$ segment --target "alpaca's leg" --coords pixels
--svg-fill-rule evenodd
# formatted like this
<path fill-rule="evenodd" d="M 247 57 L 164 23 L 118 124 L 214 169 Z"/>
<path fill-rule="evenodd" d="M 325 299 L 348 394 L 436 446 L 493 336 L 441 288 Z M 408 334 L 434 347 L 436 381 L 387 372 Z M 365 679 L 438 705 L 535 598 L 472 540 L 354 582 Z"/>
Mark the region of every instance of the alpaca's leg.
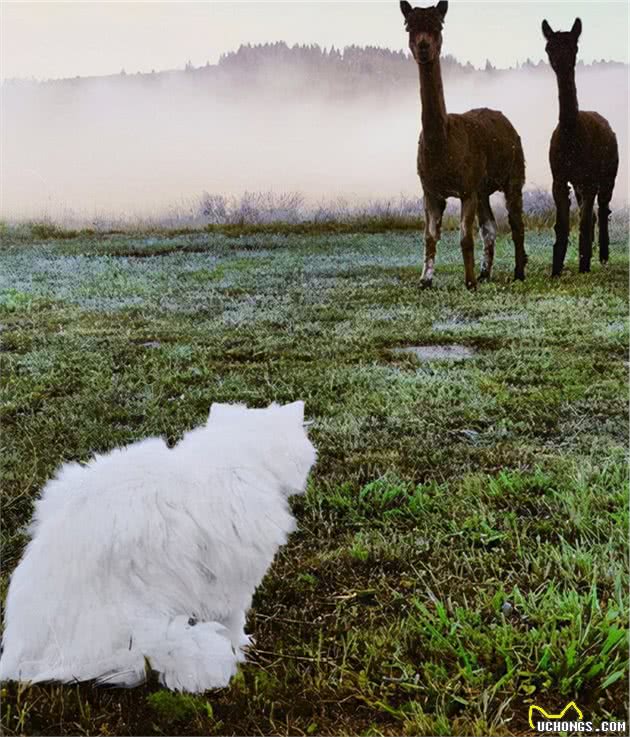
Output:
<path fill-rule="evenodd" d="M 446 201 L 428 193 L 425 193 L 424 201 L 425 209 L 425 242 L 424 265 L 421 280 L 422 286 L 429 287 L 432 285 L 436 253 L 436 248 L 441 236 L 441 228 L 443 213 L 446 205 Z"/>
<path fill-rule="evenodd" d="M 480 230 L 480 234 L 484 244 L 484 248 L 479 280 L 483 280 L 490 279 L 493 265 L 497 227 L 496 221 L 492 211 L 488 194 L 479 195 L 478 206 L 478 218 Z"/>
<path fill-rule="evenodd" d="M 581 212 L 584 197 L 582 191 L 576 187 L 575 191 L 576 199 L 578 206 Z M 595 230 L 597 222 L 597 217 L 593 211 L 591 234 L 591 243 L 594 243 L 595 237 Z"/>
<path fill-rule="evenodd" d="M 465 274 L 465 281 L 467 289 L 476 289 L 476 284 L 474 254 L 474 223 L 477 210 L 477 197 L 474 195 L 462 200 L 460 229 L 461 233 L 461 238 L 460 242 L 464 264 Z"/>
<path fill-rule="evenodd" d="M 580 212 L 579 256 L 579 269 L 580 273 L 586 273 L 590 271 L 592 252 L 593 218 L 593 211 L 595 196 L 594 192 L 584 192 Z"/>
<path fill-rule="evenodd" d="M 525 233 L 523 219 L 523 211 L 522 188 L 520 183 L 516 183 L 505 192 L 506 205 L 515 251 L 515 267 L 514 278 L 521 281 L 525 279 L 525 268 L 527 261 L 527 256 L 525 250 Z"/>
<path fill-rule="evenodd" d="M 609 217 L 611 213 L 610 206 L 610 201 L 612 197 L 613 187 L 608 184 L 601 186 L 598 196 L 599 237 L 599 259 L 602 264 L 607 263 L 609 258 Z"/>
<path fill-rule="evenodd" d="M 570 207 L 568 183 L 564 181 L 554 181 L 553 186 L 553 195 L 556 208 L 556 218 L 555 229 L 556 239 L 553 248 L 553 255 L 552 276 L 560 276 L 563 269 L 568 243 L 570 223 L 569 219 L 570 213 Z"/>

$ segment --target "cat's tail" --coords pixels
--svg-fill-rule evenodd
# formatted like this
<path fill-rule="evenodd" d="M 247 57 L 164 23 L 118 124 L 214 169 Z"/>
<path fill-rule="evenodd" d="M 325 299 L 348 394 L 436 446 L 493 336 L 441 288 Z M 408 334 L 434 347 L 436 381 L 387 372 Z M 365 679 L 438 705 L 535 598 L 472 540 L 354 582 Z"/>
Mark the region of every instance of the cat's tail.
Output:
<path fill-rule="evenodd" d="M 234 651 L 227 629 L 218 622 L 197 622 L 182 615 L 171 619 L 152 617 L 137 619 L 132 623 L 128 642 L 104 657 L 93 659 L 89 651 L 69 652 L 62 648 L 48 650 L 35 659 L 29 659 L 30 653 L 13 638 L 5 646 L 0 663 L 0 679 L 35 683 L 51 681 L 72 682 L 95 680 L 100 684 L 127 687 L 137 686 L 145 681 L 149 671 L 155 671 L 163 685 L 175 691 L 199 692 L 227 686 L 243 657 Z"/>
<path fill-rule="evenodd" d="M 103 685 L 133 686 L 144 681 L 149 670 L 158 672 L 160 683 L 172 690 L 190 692 L 202 692 L 209 689 L 225 687 L 236 672 L 239 659 L 233 648 L 226 628 L 218 622 L 196 622 L 186 616 L 178 616 L 169 622 L 165 632 L 164 624 L 152 619 L 137 623 L 134 627 L 134 635 L 126 652 L 120 652 L 115 664 L 96 679 Z"/>

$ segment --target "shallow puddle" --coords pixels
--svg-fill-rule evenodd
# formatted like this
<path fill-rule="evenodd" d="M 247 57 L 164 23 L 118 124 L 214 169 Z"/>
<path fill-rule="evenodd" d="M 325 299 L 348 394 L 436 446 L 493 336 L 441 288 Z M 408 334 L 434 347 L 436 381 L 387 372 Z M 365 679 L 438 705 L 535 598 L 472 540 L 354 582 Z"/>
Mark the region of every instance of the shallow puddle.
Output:
<path fill-rule="evenodd" d="M 411 346 L 392 349 L 392 352 L 396 354 L 413 354 L 420 362 L 428 362 L 438 360 L 465 360 L 473 358 L 476 355 L 474 349 L 461 345 L 439 345 Z"/>

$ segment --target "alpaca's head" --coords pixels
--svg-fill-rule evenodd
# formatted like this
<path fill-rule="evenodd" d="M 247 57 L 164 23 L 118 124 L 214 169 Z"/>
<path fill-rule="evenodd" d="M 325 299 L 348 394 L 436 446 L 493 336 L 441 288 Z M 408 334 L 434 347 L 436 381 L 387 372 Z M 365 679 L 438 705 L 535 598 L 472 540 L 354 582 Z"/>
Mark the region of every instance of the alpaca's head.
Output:
<path fill-rule="evenodd" d="M 405 25 L 409 35 L 409 47 L 415 60 L 419 64 L 424 64 L 435 61 L 440 55 L 442 43 L 442 32 L 443 22 L 448 9 L 448 2 L 440 1 L 435 7 L 423 8 L 413 8 L 407 0 L 401 0 L 400 5 L 401 11 L 405 19 Z"/>
<path fill-rule="evenodd" d="M 546 50 L 551 66 L 556 73 L 575 68 L 578 49 L 578 40 L 582 31 L 582 25 L 581 20 L 577 18 L 570 32 L 554 32 L 545 19 L 542 24 L 542 32 L 547 42 L 546 46 Z"/>

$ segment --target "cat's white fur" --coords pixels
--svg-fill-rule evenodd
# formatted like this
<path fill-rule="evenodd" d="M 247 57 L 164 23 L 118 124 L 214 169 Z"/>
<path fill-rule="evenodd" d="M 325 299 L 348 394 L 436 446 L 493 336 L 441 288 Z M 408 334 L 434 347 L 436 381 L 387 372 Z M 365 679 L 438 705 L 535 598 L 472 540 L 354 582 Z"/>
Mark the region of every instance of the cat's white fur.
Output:
<path fill-rule="evenodd" d="M 12 576 L 6 602 L 0 678 L 31 682 L 92 680 L 131 687 L 145 680 L 147 665 L 159 673 L 162 683 L 172 689 L 195 692 L 228 685 L 249 641 L 243 626 L 254 591 L 295 524 L 288 505 L 289 494 L 302 493 L 316 454 L 303 426 L 304 403 L 298 402 L 256 410 L 237 405 L 213 405 L 207 425 L 189 432 L 173 450 L 161 439 L 151 438 L 97 457 L 86 465 L 66 464 L 45 487 L 37 503 L 30 529 L 31 541 Z"/>

